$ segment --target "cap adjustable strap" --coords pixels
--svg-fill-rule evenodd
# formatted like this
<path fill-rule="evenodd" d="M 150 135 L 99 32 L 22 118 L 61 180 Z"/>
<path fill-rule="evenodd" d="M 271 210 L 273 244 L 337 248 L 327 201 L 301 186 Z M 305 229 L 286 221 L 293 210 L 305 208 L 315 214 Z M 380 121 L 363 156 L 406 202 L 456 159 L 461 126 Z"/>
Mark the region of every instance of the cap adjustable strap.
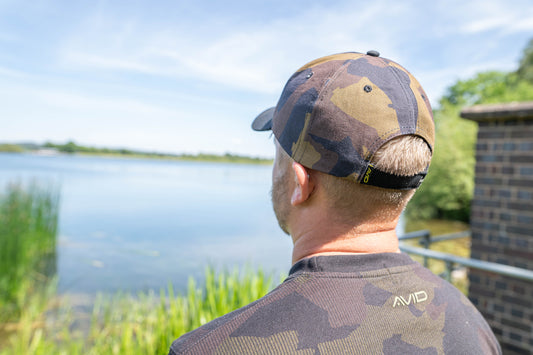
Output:
<path fill-rule="evenodd" d="M 377 169 L 370 163 L 360 181 L 361 184 L 363 184 L 392 189 L 403 190 L 418 188 L 424 179 L 427 173 L 427 170 L 413 176 L 401 176 L 387 173 Z"/>

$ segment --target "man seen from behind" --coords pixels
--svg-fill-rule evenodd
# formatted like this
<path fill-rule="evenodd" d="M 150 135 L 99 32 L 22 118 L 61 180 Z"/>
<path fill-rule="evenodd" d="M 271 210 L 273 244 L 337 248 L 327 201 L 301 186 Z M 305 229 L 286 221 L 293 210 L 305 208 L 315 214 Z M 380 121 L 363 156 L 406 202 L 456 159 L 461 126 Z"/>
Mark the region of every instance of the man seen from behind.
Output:
<path fill-rule="evenodd" d="M 272 175 L 272 203 L 280 226 L 293 240 L 292 268 L 286 280 L 264 297 L 182 336 L 173 343 L 168 354 L 501 354 L 501 349 L 488 324 L 465 296 L 451 285 L 400 252 L 396 228 L 400 215 L 426 175 L 434 147 L 434 124 L 429 100 L 417 80 L 399 64 L 379 56 L 379 52 L 343 53 L 317 59 L 300 68 L 288 81 L 275 108 L 267 109 L 254 120 L 252 129 L 273 132 L 276 152 Z"/>

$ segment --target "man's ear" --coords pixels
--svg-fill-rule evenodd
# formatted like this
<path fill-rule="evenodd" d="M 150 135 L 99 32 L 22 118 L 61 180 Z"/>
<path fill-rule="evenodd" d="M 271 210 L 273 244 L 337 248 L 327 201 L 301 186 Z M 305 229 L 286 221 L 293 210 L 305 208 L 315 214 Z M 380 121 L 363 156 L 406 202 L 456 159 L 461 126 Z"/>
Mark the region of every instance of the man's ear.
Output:
<path fill-rule="evenodd" d="M 301 204 L 308 200 L 312 193 L 314 189 L 314 183 L 310 180 L 310 176 L 307 171 L 305 167 L 300 164 L 296 162 L 293 162 L 292 166 L 293 172 L 294 170 L 295 185 L 291 199 L 291 204 L 294 206 Z"/>

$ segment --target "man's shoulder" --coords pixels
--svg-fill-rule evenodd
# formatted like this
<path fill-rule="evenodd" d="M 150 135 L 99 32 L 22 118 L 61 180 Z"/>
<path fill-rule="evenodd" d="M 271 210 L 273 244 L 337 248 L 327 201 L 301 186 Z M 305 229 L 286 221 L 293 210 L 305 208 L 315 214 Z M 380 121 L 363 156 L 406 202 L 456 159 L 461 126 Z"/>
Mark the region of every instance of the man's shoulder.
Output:
<path fill-rule="evenodd" d="M 277 349 L 281 353 L 294 353 L 303 349 L 328 353 L 355 353 L 363 345 L 368 349 L 394 350 L 400 348 L 407 350 L 433 349 L 444 352 L 462 349 L 471 349 L 470 353 L 486 353 L 491 346 L 497 348 L 497 343 L 490 329 L 481 315 L 461 292 L 417 263 L 411 263 L 404 265 L 352 272 L 297 272 L 266 296 L 249 305 L 228 314 L 184 335 L 173 343 L 170 354 L 246 354 L 261 353 L 260 349 Z"/>
<path fill-rule="evenodd" d="M 224 315 L 209 322 L 194 330 L 182 335 L 172 343 L 169 354 L 173 355 L 193 353 L 199 353 L 190 351 L 196 347 L 201 346 L 203 342 L 209 341 L 209 337 L 212 336 L 215 331 L 219 332 L 222 330 L 226 329 L 230 330 L 232 327 L 232 323 L 235 322 L 238 315 L 245 312 L 256 304 L 259 300 L 250 304 Z"/>
<path fill-rule="evenodd" d="M 216 352 L 222 346 L 234 337 L 242 328 L 248 326 L 247 320 L 264 317 L 264 313 L 262 309 L 274 301 L 279 298 L 284 298 L 280 295 L 286 293 L 285 289 L 289 281 L 286 281 L 263 297 L 243 307 L 233 311 L 209 322 L 196 329 L 181 336 L 172 343 L 169 354 L 173 355 L 184 354 L 208 354 Z"/>

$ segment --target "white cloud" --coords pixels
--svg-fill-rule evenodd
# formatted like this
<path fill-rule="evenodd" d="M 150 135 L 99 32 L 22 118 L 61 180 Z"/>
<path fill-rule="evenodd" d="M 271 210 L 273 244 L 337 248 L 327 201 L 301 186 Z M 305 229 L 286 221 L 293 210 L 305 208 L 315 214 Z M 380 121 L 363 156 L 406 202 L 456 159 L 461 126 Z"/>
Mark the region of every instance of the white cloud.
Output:
<path fill-rule="evenodd" d="M 153 74 L 162 74 L 163 72 L 155 67 L 147 65 L 135 60 L 128 59 L 90 53 L 85 53 L 81 51 L 65 51 L 63 54 L 64 60 L 70 63 L 75 63 L 79 66 L 108 69 L 109 70 L 118 70 L 129 71 Z"/>
<path fill-rule="evenodd" d="M 25 78 L 30 76 L 26 73 L 25 72 L 9 68 L 1 67 L 0 68 L 0 76 L 5 76 L 13 78 Z"/>
<path fill-rule="evenodd" d="M 140 102 L 136 100 L 115 98 L 106 98 L 84 95 L 68 92 L 44 90 L 34 90 L 34 97 L 39 100 L 44 104 L 57 107 L 64 109 L 69 109 L 85 111 L 89 110 L 96 113 L 100 112 L 108 115 L 112 112 L 121 112 L 122 114 L 135 113 L 136 115 L 151 116 L 163 116 L 176 115 L 176 111 Z"/>
<path fill-rule="evenodd" d="M 477 1 L 463 2 L 457 6 L 456 12 L 462 12 L 462 16 L 460 16 L 463 20 L 459 29 L 462 33 L 469 34 L 475 34 L 490 31 L 497 31 L 503 34 L 533 30 L 533 9 L 529 1 L 476 0 Z"/>
<path fill-rule="evenodd" d="M 63 62 L 67 65 L 80 68 L 114 69 L 182 78 L 192 78 L 231 87 L 258 92 L 271 93 L 278 92 L 290 73 L 305 62 L 323 54 L 341 51 L 374 49 L 377 45 L 393 47 L 393 36 L 399 32 L 394 29 L 379 30 L 395 24 L 390 21 L 409 15 L 409 9 L 402 5 L 396 5 L 376 0 L 365 7 L 356 9 L 347 5 L 322 7 L 312 7 L 291 17 L 275 19 L 260 27 L 239 27 L 211 33 L 207 36 L 191 30 L 185 34 L 181 27 L 162 29 L 145 26 L 126 19 L 106 18 L 104 14 L 92 15 L 65 43 L 61 52 Z"/>

